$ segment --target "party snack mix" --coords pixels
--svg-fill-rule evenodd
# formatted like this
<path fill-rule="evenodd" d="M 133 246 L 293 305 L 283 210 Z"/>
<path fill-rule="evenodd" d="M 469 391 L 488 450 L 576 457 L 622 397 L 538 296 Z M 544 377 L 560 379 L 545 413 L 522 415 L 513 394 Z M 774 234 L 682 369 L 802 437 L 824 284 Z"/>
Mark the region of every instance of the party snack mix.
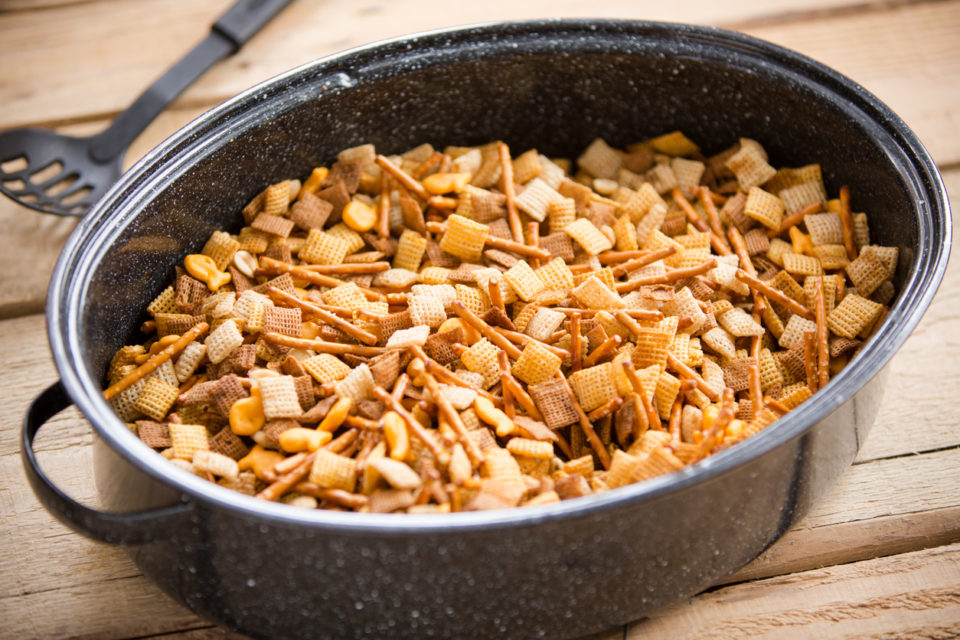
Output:
<path fill-rule="evenodd" d="M 879 327 L 893 298 L 897 248 L 871 245 L 866 214 L 851 212 L 848 188 L 829 200 L 818 165 L 775 169 L 760 143 L 746 138 L 710 158 L 678 131 L 617 150 L 598 138 L 572 163 L 528 150 L 514 158 L 504 142 L 436 150 L 426 143 L 397 156 L 379 155 L 371 144 L 345 149 L 331 166 L 269 186 L 245 207 L 240 232 L 214 231 L 199 254 L 187 255 L 173 282 L 147 307 L 146 343 L 122 347 L 110 363 L 104 395 L 140 440 L 183 469 L 243 493 L 302 507 L 381 512 L 431 513 L 544 504 L 600 492 L 683 469 L 760 431 L 825 386 Z"/>

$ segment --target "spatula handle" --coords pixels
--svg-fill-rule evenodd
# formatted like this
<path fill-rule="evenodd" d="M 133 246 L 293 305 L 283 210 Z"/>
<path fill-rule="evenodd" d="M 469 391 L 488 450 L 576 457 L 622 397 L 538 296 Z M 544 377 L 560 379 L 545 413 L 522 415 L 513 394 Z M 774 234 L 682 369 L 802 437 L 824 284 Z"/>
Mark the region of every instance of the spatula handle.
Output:
<path fill-rule="evenodd" d="M 119 156 L 142 131 L 175 99 L 198 78 L 217 62 L 234 53 L 278 13 L 289 4 L 290 0 L 237 0 L 212 26 L 210 34 L 144 91 L 108 128 L 93 139 L 90 152 L 93 159 L 99 162 L 107 162 Z"/>

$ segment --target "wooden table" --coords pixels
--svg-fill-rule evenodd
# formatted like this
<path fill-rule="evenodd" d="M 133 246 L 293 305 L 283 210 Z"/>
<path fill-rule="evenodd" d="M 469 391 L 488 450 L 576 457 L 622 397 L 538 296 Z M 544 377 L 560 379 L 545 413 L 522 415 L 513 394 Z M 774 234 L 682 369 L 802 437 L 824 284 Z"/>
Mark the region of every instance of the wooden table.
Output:
<path fill-rule="evenodd" d="M 960 419 L 955 392 L 960 386 L 960 273 L 955 260 L 926 318 L 893 361 L 880 418 L 854 465 L 808 517 L 762 556 L 717 587 L 627 626 L 599 634 L 603 638 L 721 638 L 746 636 L 876 638 L 909 637 L 942 638 L 960 636 Z M 887 102 L 919 135 L 941 167 L 954 201 L 960 193 L 960 2 L 829 0 L 751 0 L 666 2 L 554 0 L 463 2 L 362 0 L 297 0 L 235 57 L 218 65 L 189 90 L 140 137 L 128 155 L 128 164 L 196 115 L 249 85 L 314 58 L 379 39 L 432 28 L 491 20 L 559 16 L 629 17 L 710 24 L 734 29 L 796 49 L 849 75 Z M 0 386 L 7 391 L 0 443 L 0 637 L 223 638 L 238 636 L 211 626 L 165 596 L 139 573 L 122 550 L 90 542 L 57 523 L 38 503 L 25 482 L 18 451 L 19 424 L 30 400 L 57 377 L 49 356 L 42 310 L 49 273 L 74 222 L 37 214 L 0 197 Z M 99 130 L 172 61 L 201 38 L 228 0 L 0 0 L 0 129 L 30 125 L 77 133 Z M 73 408 L 45 427 L 38 441 L 44 466 L 72 495 L 92 501 L 95 492 L 89 470 L 89 427 Z"/>

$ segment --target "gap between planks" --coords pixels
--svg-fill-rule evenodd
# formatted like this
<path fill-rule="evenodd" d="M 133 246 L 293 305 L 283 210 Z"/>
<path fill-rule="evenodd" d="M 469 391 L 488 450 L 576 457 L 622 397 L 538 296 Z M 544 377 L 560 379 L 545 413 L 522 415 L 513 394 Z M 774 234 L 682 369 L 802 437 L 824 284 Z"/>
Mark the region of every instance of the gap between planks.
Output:
<path fill-rule="evenodd" d="M 906 637 L 943 638 L 960 636 L 960 543 L 930 549 L 750 582 L 712 590 L 662 610 L 643 621 L 629 625 L 627 640 L 689 639 L 716 640 L 723 638 L 767 636 L 786 637 L 828 637 L 854 639 Z"/>
<path fill-rule="evenodd" d="M 942 162 L 957 160 L 957 119 L 943 116 L 954 112 L 957 104 L 943 88 L 960 79 L 956 56 L 960 4 L 953 2 L 846 2 L 839 0 L 716 3 L 703 0 L 686 3 L 640 5 L 624 0 L 605 3 L 601 9 L 581 1 L 535 0 L 524 4 L 500 0 L 477 4 L 421 0 L 418 12 L 401 3 L 376 3 L 358 9 L 355 3 L 343 0 L 321 3 L 295 2 L 240 52 L 207 74 L 181 98 L 180 105 L 213 105 L 262 80 L 300 64 L 354 46 L 427 29 L 493 20 L 564 16 L 646 18 L 727 26 L 797 50 L 840 70 L 879 94 L 912 124 Z M 6 105 L 0 127 L 75 121 L 100 113 L 113 115 L 129 104 L 148 78 L 157 77 L 172 62 L 171 51 L 186 50 L 200 38 L 226 2 L 197 4 L 184 1 L 159 4 L 108 2 L 68 6 L 45 12 L 43 23 L 21 14 L 0 15 L 0 33 L 8 36 L 0 39 L 0 58 L 5 46 L 23 62 L 10 72 L 6 90 L 0 85 L 0 102 Z M 85 39 L 49 38 L 53 33 L 84 23 Z M 164 47 L 142 46 L 146 27 L 163 34 Z M 114 41 L 116 50 L 129 52 L 119 61 L 108 47 L 91 48 L 89 41 Z M 44 89 L 30 89 L 36 78 L 43 78 Z M 67 71 L 60 62 L 64 59 L 77 61 Z M 922 33 L 924 37 L 906 38 L 905 33 Z M 322 27 L 331 23 L 341 26 L 336 31 Z M 889 41 L 898 41 L 898 47 L 887 47 Z M 77 69 L 90 69 L 78 76 Z"/>

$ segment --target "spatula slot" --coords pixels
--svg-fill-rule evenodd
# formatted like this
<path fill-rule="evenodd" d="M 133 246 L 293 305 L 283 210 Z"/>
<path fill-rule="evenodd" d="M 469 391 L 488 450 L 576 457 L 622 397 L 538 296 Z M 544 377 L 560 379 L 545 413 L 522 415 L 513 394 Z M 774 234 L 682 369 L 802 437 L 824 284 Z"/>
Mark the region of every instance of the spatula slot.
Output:
<path fill-rule="evenodd" d="M 88 185 L 86 185 L 66 195 L 60 199 L 61 205 L 68 206 L 79 201 L 92 191 L 92 188 Z"/>
<path fill-rule="evenodd" d="M 58 175 L 63 169 L 63 165 L 59 160 L 55 160 L 41 169 L 30 174 L 30 180 L 35 184 L 42 184 Z"/>
<path fill-rule="evenodd" d="M 78 179 L 78 174 L 72 173 L 66 177 L 56 182 L 44 190 L 46 194 L 51 197 L 55 197 L 70 188 Z"/>
<path fill-rule="evenodd" d="M 28 160 L 24 155 L 20 155 L 0 162 L 0 172 L 7 174 L 13 174 L 25 170 L 28 166 Z"/>

